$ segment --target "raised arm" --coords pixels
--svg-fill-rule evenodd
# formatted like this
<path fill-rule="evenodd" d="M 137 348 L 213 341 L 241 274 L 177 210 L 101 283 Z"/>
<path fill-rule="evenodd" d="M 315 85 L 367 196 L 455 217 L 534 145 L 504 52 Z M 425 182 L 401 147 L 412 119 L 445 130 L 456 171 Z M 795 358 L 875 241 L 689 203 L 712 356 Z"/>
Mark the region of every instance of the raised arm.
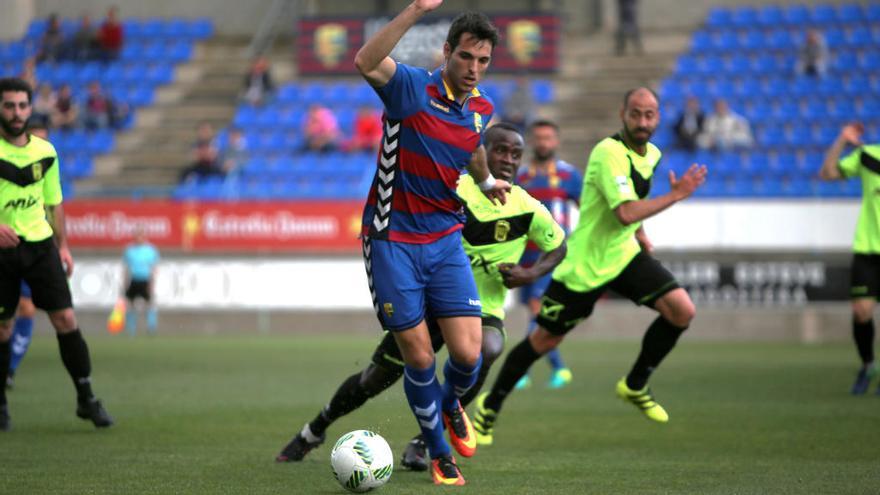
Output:
<path fill-rule="evenodd" d="M 403 36 L 422 16 L 442 5 L 442 0 L 415 0 L 364 44 L 355 56 L 355 66 L 372 87 L 384 87 L 394 75 L 397 67 L 395 62 L 388 56 Z"/>
<path fill-rule="evenodd" d="M 471 159 L 467 166 L 468 172 L 483 192 L 493 203 L 498 200 L 502 205 L 506 203 L 506 194 L 511 190 L 511 186 L 507 181 L 501 180 L 497 180 L 492 176 L 488 166 L 486 151 L 484 146 L 480 145 L 472 155 Z"/>
<path fill-rule="evenodd" d="M 819 172 L 819 176 L 822 180 L 827 181 L 839 180 L 845 178 L 839 166 L 841 155 L 847 145 L 858 146 L 862 144 L 861 139 L 864 129 L 861 123 L 852 123 L 843 127 L 840 133 L 831 146 L 827 150 L 822 166 Z"/>
<path fill-rule="evenodd" d="M 623 225 L 629 225 L 643 220 L 657 214 L 676 203 L 690 197 L 698 187 L 704 183 L 707 175 L 707 169 L 705 165 L 693 164 L 680 179 L 676 179 L 674 172 L 670 171 L 669 176 L 671 191 L 664 195 L 651 199 L 628 201 L 621 204 L 614 210 L 616 216 Z"/>

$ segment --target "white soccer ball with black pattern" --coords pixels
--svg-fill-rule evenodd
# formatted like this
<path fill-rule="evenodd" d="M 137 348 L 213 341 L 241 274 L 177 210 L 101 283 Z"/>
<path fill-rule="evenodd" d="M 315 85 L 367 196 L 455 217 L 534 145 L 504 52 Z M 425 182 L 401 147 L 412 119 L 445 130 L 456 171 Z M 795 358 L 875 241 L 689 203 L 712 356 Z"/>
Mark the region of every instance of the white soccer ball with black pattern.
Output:
<path fill-rule="evenodd" d="M 352 492 L 366 492 L 382 486 L 390 479 L 393 468 L 393 456 L 390 446 L 379 434 L 365 430 L 357 430 L 345 434 L 338 439 L 331 452 L 331 464 L 335 477 L 343 487 Z"/>

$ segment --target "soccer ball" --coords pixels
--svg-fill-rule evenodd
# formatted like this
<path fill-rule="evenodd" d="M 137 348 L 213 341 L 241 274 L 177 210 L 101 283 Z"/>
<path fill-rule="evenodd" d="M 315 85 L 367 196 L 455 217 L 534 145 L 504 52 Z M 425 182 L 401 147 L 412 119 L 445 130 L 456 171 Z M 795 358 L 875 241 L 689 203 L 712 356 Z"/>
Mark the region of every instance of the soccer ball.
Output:
<path fill-rule="evenodd" d="M 393 466 L 393 454 L 387 442 L 379 434 L 365 430 L 357 430 L 347 433 L 338 439 L 331 452 L 331 465 L 337 480 L 343 487 L 352 492 L 364 492 L 383 486 L 391 477 Z"/>

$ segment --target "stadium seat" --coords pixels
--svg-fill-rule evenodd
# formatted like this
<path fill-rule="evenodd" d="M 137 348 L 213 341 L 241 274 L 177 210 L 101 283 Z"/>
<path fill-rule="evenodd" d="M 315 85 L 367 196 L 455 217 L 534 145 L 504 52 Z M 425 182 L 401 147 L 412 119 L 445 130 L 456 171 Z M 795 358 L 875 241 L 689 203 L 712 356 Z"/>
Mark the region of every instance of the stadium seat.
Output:
<path fill-rule="evenodd" d="M 855 23 L 862 22 L 865 18 L 867 13 L 863 10 L 861 5 L 853 3 L 849 4 L 839 5 L 837 9 L 836 16 L 837 21 L 843 23 Z"/>
<path fill-rule="evenodd" d="M 744 6 L 733 10 L 731 17 L 731 22 L 734 27 L 742 29 L 750 28 L 758 23 L 758 18 L 757 11 L 754 7 Z"/>
<path fill-rule="evenodd" d="M 800 5 L 791 5 L 783 11 L 783 18 L 786 23 L 793 26 L 803 26 L 807 24 L 810 18 L 810 11 L 806 6 Z"/>
<path fill-rule="evenodd" d="M 732 22 L 731 13 L 729 9 L 721 7 L 715 7 L 710 9 L 707 17 L 706 26 L 717 29 L 722 28 L 726 28 L 732 26 Z"/>
<path fill-rule="evenodd" d="M 784 20 L 782 8 L 776 5 L 767 5 L 758 10 L 757 17 L 757 24 L 765 28 L 774 28 L 780 26 Z"/>
<path fill-rule="evenodd" d="M 834 23 L 837 19 L 837 13 L 835 9 L 832 5 L 822 4 L 814 6 L 810 13 L 809 19 L 811 23 L 821 25 Z"/>

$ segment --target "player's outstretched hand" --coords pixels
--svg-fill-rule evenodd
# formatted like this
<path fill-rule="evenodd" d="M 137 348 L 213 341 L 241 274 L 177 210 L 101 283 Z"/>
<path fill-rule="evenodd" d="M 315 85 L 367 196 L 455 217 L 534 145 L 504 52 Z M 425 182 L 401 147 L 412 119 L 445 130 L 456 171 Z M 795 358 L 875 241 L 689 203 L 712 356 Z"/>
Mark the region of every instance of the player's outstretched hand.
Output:
<path fill-rule="evenodd" d="M 861 139 L 864 132 L 864 125 L 858 122 L 854 122 L 846 125 L 841 129 L 840 136 L 847 144 L 854 146 L 860 146 L 863 144 Z"/>
<path fill-rule="evenodd" d="M 9 248 L 17 246 L 19 244 L 20 240 L 18 236 L 14 230 L 9 226 L 4 224 L 0 224 L 0 248 Z"/>
<path fill-rule="evenodd" d="M 432 11 L 439 7 L 442 4 L 443 0 L 415 0 L 414 3 L 417 7 L 425 11 Z"/>
<path fill-rule="evenodd" d="M 520 287 L 534 282 L 535 278 L 529 269 L 525 268 L 520 265 L 511 263 L 502 263 L 498 265 L 499 274 L 501 274 L 505 287 L 510 289 Z"/>
<path fill-rule="evenodd" d="M 502 205 L 506 204 L 506 198 L 507 194 L 511 189 L 511 184 L 506 181 L 498 179 L 492 188 L 482 192 L 494 203 L 497 201 Z"/>
<path fill-rule="evenodd" d="M 669 171 L 669 179 L 672 193 L 675 195 L 676 200 L 680 201 L 689 197 L 705 182 L 707 174 L 707 167 L 704 165 L 692 164 L 690 168 L 678 179 L 673 171 Z"/>

